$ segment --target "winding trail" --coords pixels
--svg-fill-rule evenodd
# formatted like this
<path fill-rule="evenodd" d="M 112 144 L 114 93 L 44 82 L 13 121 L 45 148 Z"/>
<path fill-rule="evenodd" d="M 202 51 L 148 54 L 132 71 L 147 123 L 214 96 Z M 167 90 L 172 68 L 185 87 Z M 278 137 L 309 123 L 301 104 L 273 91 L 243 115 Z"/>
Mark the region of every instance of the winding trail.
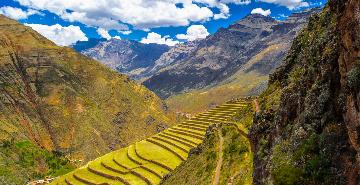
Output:
<path fill-rule="evenodd" d="M 235 178 L 237 178 L 240 174 L 240 172 L 237 173 L 231 177 L 227 185 L 233 185 Z"/>
<path fill-rule="evenodd" d="M 220 128 L 218 131 L 219 139 L 220 139 L 219 142 L 219 150 L 218 152 L 219 158 L 217 162 L 216 171 L 215 169 L 215 174 L 212 185 L 218 185 L 219 183 L 221 172 L 221 168 L 223 161 L 223 141 L 224 143 L 223 139 Z"/>
<path fill-rule="evenodd" d="M 259 113 L 260 111 L 260 107 L 257 99 L 254 99 L 253 101 L 255 105 L 255 109 L 256 113 Z"/>

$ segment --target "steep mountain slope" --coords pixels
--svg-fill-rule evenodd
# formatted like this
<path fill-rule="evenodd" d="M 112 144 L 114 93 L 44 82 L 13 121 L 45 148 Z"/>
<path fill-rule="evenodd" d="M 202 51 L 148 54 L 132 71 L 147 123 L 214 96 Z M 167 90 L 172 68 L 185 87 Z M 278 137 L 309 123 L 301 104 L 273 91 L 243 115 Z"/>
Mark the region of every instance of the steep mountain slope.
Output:
<path fill-rule="evenodd" d="M 199 42 L 198 47 L 183 60 L 176 62 L 177 64 L 155 75 L 143 83 L 147 87 L 157 93 L 160 97 L 165 98 L 175 94 L 186 92 L 196 89 L 215 86 L 227 79 L 243 68 L 243 74 L 253 73 L 254 78 L 269 75 L 267 74 L 280 64 L 293 39 L 298 31 L 302 28 L 307 21 L 308 16 L 312 13 L 318 11 L 318 8 L 304 12 L 294 14 L 284 21 L 277 21 L 270 17 L 263 16 L 259 14 L 250 15 L 232 25 L 227 28 L 221 28 L 213 35 Z M 262 55 L 260 54 L 267 50 L 271 50 Z"/>
<path fill-rule="evenodd" d="M 128 75 L 134 79 L 139 79 L 144 77 L 144 72 L 149 70 L 155 65 L 155 61 L 160 58 L 161 55 L 166 52 L 170 49 L 167 45 L 149 44 L 143 44 L 137 41 L 129 40 L 110 39 L 111 40 L 101 40 L 93 41 L 95 40 L 90 40 L 86 42 L 79 42 L 72 47 L 83 54 L 99 61 L 112 68 L 120 72 Z"/>
<path fill-rule="evenodd" d="M 348 184 L 352 185 L 360 184 L 360 149 L 359 145 L 360 131 L 360 37 L 360 2 L 351 0 L 330 0 L 327 6 L 321 14 L 311 17 L 307 28 L 301 32 L 294 42 L 284 64 L 270 77 L 269 87 L 260 97 L 261 112 L 257 115 L 251 133 L 251 138 L 254 148 L 254 184 Z"/>
<path fill-rule="evenodd" d="M 167 127 L 172 122 L 166 115 L 166 107 L 156 95 L 144 87 L 131 80 L 126 76 L 120 74 L 89 58 L 77 53 L 70 48 L 57 46 L 30 28 L 20 24 L 3 16 L 0 16 L 0 133 L 0 139 L 3 146 L 21 141 L 28 141 L 39 148 L 54 151 L 58 154 L 65 155 L 69 159 L 83 163 L 100 155 L 158 132 Z M 1 163 L 11 165 L 6 162 L 13 154 L 5 154 L 5 148 L 1 148 Z M 5 170 L 11 169 L 10 166 L 0 165 L 0 175 Z M 20 173 L 18 180 L 22 177 Z"/>

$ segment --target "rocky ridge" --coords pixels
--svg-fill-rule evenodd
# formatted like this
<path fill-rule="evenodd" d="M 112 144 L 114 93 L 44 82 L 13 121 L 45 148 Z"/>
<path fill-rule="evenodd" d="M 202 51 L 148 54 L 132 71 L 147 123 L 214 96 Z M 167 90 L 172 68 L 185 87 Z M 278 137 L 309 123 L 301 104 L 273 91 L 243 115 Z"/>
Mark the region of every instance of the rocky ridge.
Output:
<path fill-rule="evenodd" d="M 360 5 L 359 1 L 345 0 L 347 1 L 330 0 L 322 13 L 312 16 L 307 27 L 296 38 L 283 65 L 270 76 L 269 87 L 260 97 L 261 111 L 255 116 L 254 125 L 251 130 L 250 135 L 253 146 L 254 160 L 254 184 L 347 184 L 354 185 L 360 183 L 359 137 L 360 111 L 360 54 L 359 50 L 360 42 L 359 32 L 360 28 Z"/>

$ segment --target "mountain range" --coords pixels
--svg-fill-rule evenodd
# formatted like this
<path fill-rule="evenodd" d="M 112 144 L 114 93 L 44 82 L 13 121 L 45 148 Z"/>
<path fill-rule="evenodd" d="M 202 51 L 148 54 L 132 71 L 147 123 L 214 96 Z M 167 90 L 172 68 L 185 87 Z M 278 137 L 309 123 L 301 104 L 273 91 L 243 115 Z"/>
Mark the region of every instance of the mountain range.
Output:
<path fill-rule="evenodd" d="M 155 67 L 156 63 L 155 61 L 160 58 L 163 53 L 169 51 L 170 47 L 166 45 L 152 44 L 145 44 L 132 40 L 122 40 L 113 38 L 109 40 L 99 39 L 92 39 L 88 41 L 79 41 L 75 44 L 72 47 L 79 52 L 96 60 L 100 61 L 104 64 L 113 69 L 119 72 L 127 75 L 133 79 L 140 80 L 138 79 L 144 78 L 145 75 L 151 71 L 151 68 Z"/>
<path fill-rule="evenodd" d="M 256 14 L 249 15 L 226 28 L 222 28 L 205 39 L 179 44 L 173 47 L 153 44 L 143 44 L 135 41 L 95 39 L 77 43 L 70 48 L 58 46 L 27 26 L 0 14 L 0 184 L 23 184 L 29 180 L 42 179 L 48 176 L 55 177 L 53 184 L 60 180 L 65 184 L 159 184 L 246 184 L 263 185 L 268 184 L 355 185 L 360 183 L 360 2 L 353 0 L 329 0 L 323 10 L 313 9 L 293 14 L 283 21 Z M 171 128 L 177 120 L 172 111 L 195 113 L 211 107 L 215 107 Z M 257 96 L 238 98 L 247 95 Z"/>
<path fill-rule="evenodd" d="M 258 95 L 266 88 L 267 76 L 281 64 L 295 36 L 305 26 L 310 15 L 321 10 L 316 8 L 293 14 L 283 21 L 278 21 L 270 17 L 257 14 L 251 14 L 231 25 L 227 28 L 221 28 L 214 34 L 204 39 L 180 44 L 170 48 L 162 45 L 152 44 L 144 44 L 134 41 L 113 39 L 106 41 L 100 41 L 95 46 L 79 51 L 84 54 L 97 60 L 137 80 L 161 97 L 166 100 L 171 109 L 181 112 L 198 112 L 235 97 L 249 95 Z M 81 42 L 72 46 L 77 49 Z M 88 45 L 94 45 L 92 40 Z"/>
<path fill-rule="evenodd" d="M 270 17 L 257 14 L 252 14 L 233 24 L 226 28 L 221 28 L 214 34 L 199 42 L 196 49 L 191 52 L 187 57 L 176 62 L 175 65 L 170 66 L 165 70 L 159 72 L 144 82 L 143 84 L 163 98 L 178 94 L 208 87 L 212 87 L 231 82 L 238 78 L 233 76 L 242 71 L 245 75 L 252 74 L 256 74 L 255 78 L 268 75 L 272 71 L 281 63 L 283 58 L 290 47 L 292 41 L 298 32 L 307 23 L 307 19 L 312 13 L 320 11 L 317 8 L 304 12 L 292 14 L 289 18 L 284 21 L 278 21 Z"/>

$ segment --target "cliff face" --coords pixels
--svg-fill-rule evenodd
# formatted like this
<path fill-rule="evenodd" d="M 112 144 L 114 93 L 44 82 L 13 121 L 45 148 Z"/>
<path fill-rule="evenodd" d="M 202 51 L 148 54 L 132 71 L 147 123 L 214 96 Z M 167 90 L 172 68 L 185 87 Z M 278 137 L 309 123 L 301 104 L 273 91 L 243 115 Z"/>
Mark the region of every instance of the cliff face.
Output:
<path fill-rule="evenodd" d="M 347 0 L 349 1 L 331 0 L 321 14 L 312 16 L 308 25 L 295 39 L 284 64 L 274 73 L 270 77 L 268 89 L 259 97 L 261 110 L 255 117 L 254 125 L 251 130 L 250 134 L 253 146 L 254 158 L 254 184 L 360 184 L 359 158 L 360 114 L 360 62 L 359 43 L 360 31 L 359 1 Z"/>
<path fill-rule="evenodd" d="M 346 108 L 343 117 L 347 127 L 350 141 L 351 144 L 357 152 L 357 157 L 358 165 L 360 162 L 360 3 L 357 1 L 347 1 L 346 4 L 341 1 L 338 0 L 330 2 L 335 11 L 339 12 L 339 25 L 340 43 L 341 47 L 340 50 L 339 65 L 341 77 L 341 86 L 346 95 L 345 99 Z M 356 169 L 360 170 L 359 165 Z"/>

